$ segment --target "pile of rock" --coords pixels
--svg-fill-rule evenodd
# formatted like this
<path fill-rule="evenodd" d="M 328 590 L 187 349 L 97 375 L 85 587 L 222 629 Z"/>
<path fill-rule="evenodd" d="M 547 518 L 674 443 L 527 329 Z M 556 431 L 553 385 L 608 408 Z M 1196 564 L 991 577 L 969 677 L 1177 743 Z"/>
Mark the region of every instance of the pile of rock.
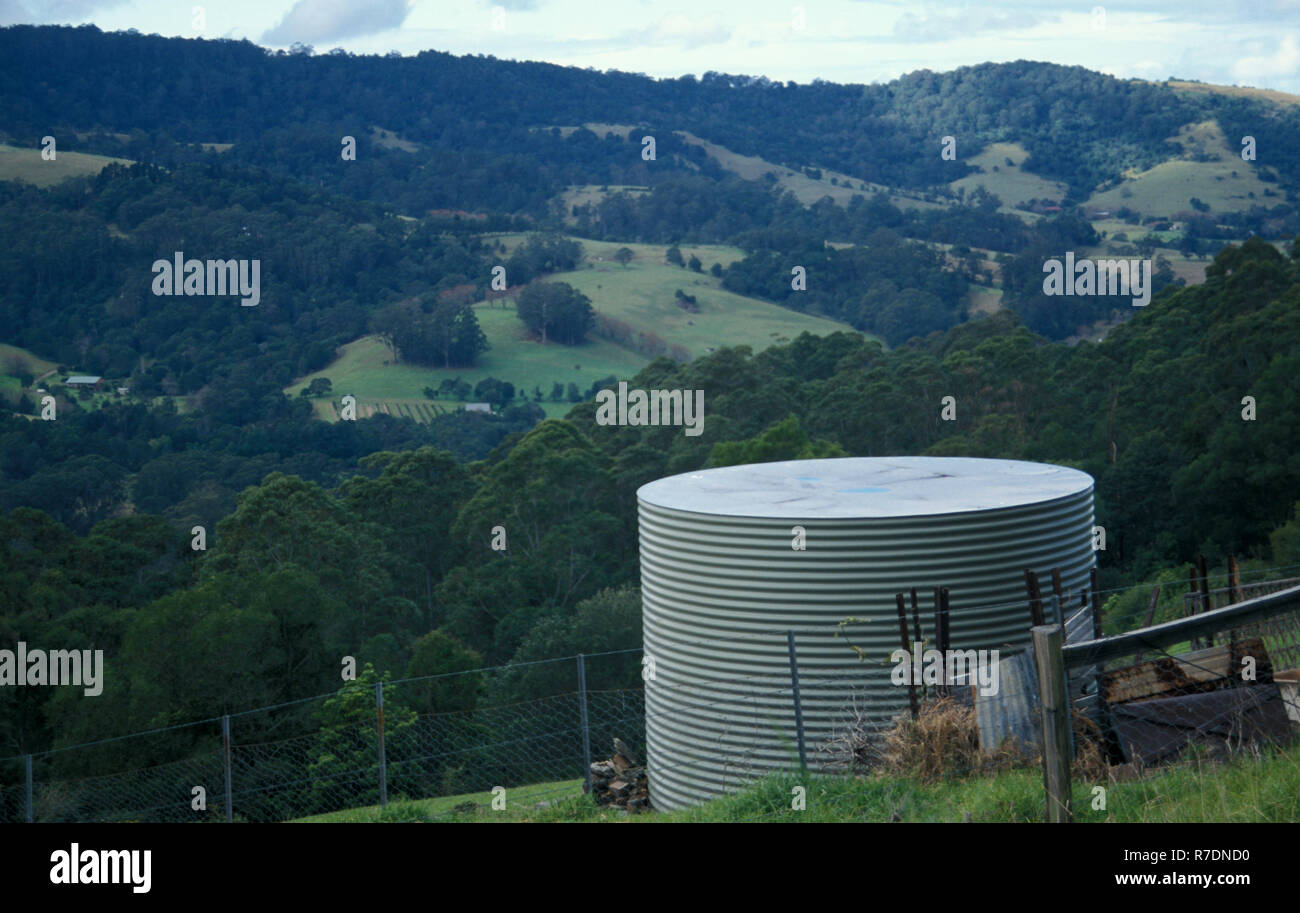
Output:
<path fill-rule="evenodd" d="M 590 765 L 591 783 L 591 793 L 599 805 L 611 805 L 634 812 L 650 809 L 649 785 L 645 767 L 639 764 L 636 757 L 621 739 L 614 738 L 614 753 L 609 759 L 595 762 Z"/>

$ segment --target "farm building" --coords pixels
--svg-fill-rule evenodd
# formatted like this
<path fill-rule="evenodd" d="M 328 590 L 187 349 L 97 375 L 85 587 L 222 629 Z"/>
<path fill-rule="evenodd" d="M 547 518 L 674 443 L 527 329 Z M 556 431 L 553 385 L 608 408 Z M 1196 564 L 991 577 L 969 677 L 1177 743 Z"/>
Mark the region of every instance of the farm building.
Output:
<path fill-rule="evenodd" d="M 75 375 L 69 377 L 65 380 L 65 384 L 69 386 L 88 388 L 100 388 L 103 384 L 103 378 L 100 376 Z"/>

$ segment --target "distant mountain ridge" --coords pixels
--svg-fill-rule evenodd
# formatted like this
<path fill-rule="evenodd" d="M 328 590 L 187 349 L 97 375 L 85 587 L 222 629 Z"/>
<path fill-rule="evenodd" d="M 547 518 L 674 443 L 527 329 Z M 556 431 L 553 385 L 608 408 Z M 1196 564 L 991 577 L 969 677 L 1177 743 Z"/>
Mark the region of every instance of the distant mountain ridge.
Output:
<path fill-rule="evenodd" d="M 0 127 L 22 146 L 50 133 L 66 135 L 67 148 L 160 162 L 205 154 L 178 144 L 234 143 L 226 156 L 319 181 L 364 199 L 392 200 L 402 185 L 419 185 L 422 207 L 538 211 L 567 185 L 612 183 L 646 185 L 667 170 L 710 171 L 704 150 L 672 137 L 680 129 L 733 151 L 793 167 L 831 168 L 865 182 L 915 189 L 946 184 L 971 170 L 966 160 L 992 142 L 1018 142 L 1030 153 L 1025 169 L 1068 185 L 1076 202 L 1129 169 L 1146 170 L 1179 151 L 1165 141 L 1186 124 L 1216 119 L 1229 137 L 1255 135 L 1261 150 L 1260 167 L 1289 182 L 1300 172 L 1300 109 L 1250 95 L 1198 92 L 1046 63 L 981 64 L 940 74 L 922 70 L 882 85 L 796 84 L 715 73 L 670 79 L 426 51 L 412 58 L 274 53 L 246 41 L 167 38 L 78 27 L 13 26 L 0 30 Z M 591 123 L 639 124 L 659 141 L 656 161 L 642 161 L 639 146 L 581 131 L 565 137 L 537 126 Z M 359 154 L 351 172 L 338 168 L 340 137 L 356 136 Z M 424 150 L 418 156 L 370 134 L 379 126 Z M 939 148 L 944 135 L 956 138 L 958 159 L 943 162 Z M 455 176 L 458 188 L 434 191 Z M 130 135 L 126 144 L 108 136 L 110 132 Z M 73 132 L 101 134 L 75 141 Z"/>

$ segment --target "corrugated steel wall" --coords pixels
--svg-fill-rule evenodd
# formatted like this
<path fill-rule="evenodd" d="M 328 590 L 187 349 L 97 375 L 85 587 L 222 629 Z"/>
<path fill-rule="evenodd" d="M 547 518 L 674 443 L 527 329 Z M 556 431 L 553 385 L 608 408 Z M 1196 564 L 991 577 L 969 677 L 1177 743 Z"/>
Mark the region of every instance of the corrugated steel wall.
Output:
<path fill-rule="evenodd" d="M 670 810 L 721 794 L 762 772 L 796 765 L 793 705 L 785 630 L 796 629 L 804 724 L 812 767 L 817 750 L 845 722 L 847 706 L 855 702 L 872 720 L 883 723 L 908 704 L 906 689 L 891 685 L 889 656 L 900 644 L 894 595 L 913 586 L 922 591 L 922 625 L 933 646 L 931 586 L 951 588 L 951 646 L 961 649 L 1023 649 L 1028 642 L 1029 619 L 1022 572 L 1027 566 L 1044 575 L 1060 566 L 1064 585 L 1073 594 L 1085 587 L 1094 558 L 1091 543 L 1093 501 L 1091 488 L 1068 497 L 1024 506 L 916 517 L 856 519 L 776 519 L 709 515 L 660 507 L 639 499 L 645 650 L 654 661 L 654 678 L 646 686 L 647 736 L 652 801 L 657 808 Z M 792 525 L 806 528 L 807 550 L 792 550 Z M 866 619 L 836 636 L 836 624 L 851 616 Z M 865 649 L 871 661 L 859 661 L 844 637 Z"/>

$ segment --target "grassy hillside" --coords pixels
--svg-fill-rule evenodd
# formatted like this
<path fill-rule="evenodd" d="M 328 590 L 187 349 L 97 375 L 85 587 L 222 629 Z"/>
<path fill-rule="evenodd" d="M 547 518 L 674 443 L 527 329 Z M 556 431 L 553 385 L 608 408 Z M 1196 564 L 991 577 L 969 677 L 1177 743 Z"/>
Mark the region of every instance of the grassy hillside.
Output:
<path fill-rule="evenodd" d="M 1235 86 L 1225 86 L 1178 80 L 1167 80 L 1162 84 L 1182 92 L 1195 93 L 1218 94 L 1263 100 L 1285 105 L 1300 105 L 1300 95 L 1274 90 Z"/>
<path fill-rule="evenodd" d="M 1034 199 L 1063 200 L 1068 189 L 1065 184 L 1049 180 L 1020 168 L 1029 154 L 1019 143 L 994 143 L 968 159 L 968 163 L 981 169 L 979 173 L 969 175 L 949 183 L 952 189 L 965 189 L 968 194 L 981 186 L 999 198 L 1007 211 L 1019 203 Z M 958 145 L 958 158 L 962 157 L 961 149 Z M 1016 211 L 1017 215 L 1026 215 Z"/>
<path fill-rule="evenodd" d="M 818 169 L 822 175 L 818 178 L 776 164 L 759 157 L 743 155 L 684 131 L 676 131 L 687 141 L 702 148 L 724 168 L 745 179 L 760 180 L 767 172 L 774 174 L 780 187 L 793 193 L 800 202 L 809 205 L 829 195 L 836 203 L 845 204 L 856 194 L 887 193 L 892 204 L 902 208 L 935 209 L 943 205 L 926 201 L 918 193 L 906 193 L 881 185 L 864 181 L 844 173 L 824 168 Z"/>
<path fill-rule="evenodd" d="M 580 265 L 581 269 L 597 269 L 603 266 L 613 268 L 617 266 L 614 257 L 615 252 L 624 246 L 633 252 L 631 265 L 644 264 L 667 265 L 666 254 L 668 245 L 631 242 L 614 242 L 575 238 L 581 242 L 583 249 L 583 261 Z M 686 261 L 694 254 L 699 257 L 706 269 L 716 261 L 725 267 L 743 258 L 745 253 L 738 248 L 728 245 L 683 243 L 678 246 Z M 488 244 L 499 242 L 506 248 L 506 257 L 529 236 L 527 232 L 502 232 L 483 235 Z"/>
<path fill-rule="evenodd" d="M 543 345 L 526 332 L 510 301 L 475 304 L 477 319 L 491 347 L 471 370 L 451 370 L 392 363 L 392 352 L 375 337 L 367 336 L 345 345 L 336 361 L 285 389 L 294 396 L 315 377 L 329 377 L 333 393 L 314 402 L 315 414 L 330 421 L 336 418 L 331 402 L 347 392 L 357 397 L 359 418 L 383 411 L 428 422 L 435 408 L 462 409 L 460 401 L 428 401 L 423 394 L 424 387 L 437 388 L 443 379 L 458 377 L 472 385 L 489 376 L 508 381 L 530 394 L 539 386 L 545 398 L 541 404 L 550 418 L 566 415 L 573 403 L 549 401 L 553 383 L 575 383 L 584 394 L 594 381 L 609 376 L 630 377 L 651 360 L 648 356 L 590 333 L 583 346 Z M 624 321 L 636 330 L 656 334 L 669 345 L 681 345 L 695 358 L 721 346 L 748 345 L 757 351 L 807 332 L 820 335 L 851 329 L 845 325 L 723 290 L 717 278 L 666 264 L 664 245 L 622 244 L 583 240 L 584 260 L 577 270 L 548 277 L 551 281 L 566 281 L 590 297 L 597 312 Z M 706 268 L 716 262 L 726 266 L 744 256 L 738 248 L 719 245 L 686 245 L 681 248 L 684 258 L 697 255 Z M 697 298 L 700 313 L 688 313 L 674 303 L 677 288 Z M 525 235 L 513 233 L 489 236 L 512 251 Z M 633 251 L 634 259 L 624 268 L 613 261 L 614 252 L 625 245 Z"/>
<path fill-rule="evenodd" d="M 606 197 L 614 193 L 622 192 L 632 196 L 641 196 L 649 193 L 650 188 L 631 185 L 578 185 L 569 188 L 561 194 L 560 199 L 562 204 L 565 220 L 571 223 L 573 208 L 601 202 Z"/>
<path fill-rule="evenodd" d="M 392 352 L 374 336 L 363 337 L 343 347 L 340 357 L 321 370 L 301 379 L 285 391 L 292 396 L 317 376 L 330 378 L 334 399 L 349 392 L 358 398 L 359 418 L 380 410 L 404 414 L 403 406 L 412 407 L 421 404 L 453 409 L 464 408 L 459 401 L 433 401 L 424 398 L 423 391 L 428 385 L 436 389 L 443 379 L 458 377 L 472 385 L 489 376 L 508 381 L 529 392 L 539 385 L 548 399 L 541 404 L 550 418 L 564 416 L 573 404 L 549 402 L 552 383 L 576 383 L 583 392 L 598 378 L 614 375 L 632 376 L 649 360 L 604 340 L 592 338 L 583 346 L 571 347 L 552 344 L 544 346 L 528 338 L 511 305 L 490 307 L 485 303 L 474 306 L 477 318 L 492 348 L 480 356 L 477 367 L 465 370 L 445 370 L 405 364 L 392 364 Z M 317 414 L 326 419 L 334 418 L 327 397 L 317 402 Z"/>
<path fill-rule="evenodd" d="M 18 180 L 41 186 L 50 186 L 72 177 L 97 173 L 110 163 L 115 162 L 130 164 L 129 160 L 104 156 L 58 150 L 54 161 L 42 160 L 40 149 L 17 147 L 0 143 L 0 180 Z"/>
<path fill-rule="evenodd" d="M 625 268 L 614 264 L 555 275 L 554 280 L 567 282 L 591 298 L 596 311 L 625 321 L 636 328 L 654 332 L 670 344 L 683 345 L 695 358 L 722 346 L 749 345 L 756 351 L 793 338 L 805 330 L 819 336 L 849 328 L 842 324 L 725 291 L 713 277 L 674 266 L 652 263 L 633 263 Z M 673 304 L 677 289 L 697 298 L 700 313 L 690 313 Z"/>
<path fill-rule="evenodd" d="M 1093 195 L 1085 206 L 1091 210 L 1114 210 L 1124 206 L 1148 216 L 1172 217 L 1175 213 L 1192 211 L 1190 199 L 1195 196 L 1216 212 L 1243 211 L 1255 205 L 1270 205 L 1266 192 L 1277 194 L 1276 202 L 1283 200 L 1278 191 L 1257 178 L 1254 163 L 1243 161 L 1240 156 L 1241 147 L 1230 144 L 1216 122 L 1206 122 L 1183 127 L 1170 141 L 1182 146 L 1182 157 L 1168 160 L 1142 172 L 1129 171 L 1119 185 Z"/>
<path fill-rule="evenodd" d="M 864 181 L 838 171 L 822 168 L 820 179 L 756 156 L 743 155 L 686 131 L 672 131 L 687 142 L 701 148 L 723 168 L 745 180 L 762 180 L 768 172 L 776 177 L 778 186 L 793 193 L 800 202 L 808 205 L 828 196 L 838 203 L 845 204 L 856 194 L 887 193 L 893 204 L 902 208 L 941 208 L 942 204 L 927 201 L 919 193 L 902 191 L 879 184 Z M 624 136 L 640 128 L 624 124 L 586 123 L 585 127 L 602 138 L 608 133 Z M 579 128 L 571 126 L 559 127 L 562 135 L 568 135 Z"/>
<path fill-rule="evenodd" d="M 21 397 L 23 389 L 19 374 L 30 374 L 35 381 L 28 393 L 33 393 L 35 388 L 44 385 L 35 379 L 54 371 L 57 366 L 54 362 L 42 358 L 28 350 L 6 344 L 0 343 L 0 407 L 14 408 Z"/>
<path fill-rule="evenodd" d="M 23 369 L 37 378 L 49 372 L 54 371 L 57 366 L 55 362 L 42 358 L 29 350 L 8 344 L 0 343 L 0 375 L 12 375 Z"/>

